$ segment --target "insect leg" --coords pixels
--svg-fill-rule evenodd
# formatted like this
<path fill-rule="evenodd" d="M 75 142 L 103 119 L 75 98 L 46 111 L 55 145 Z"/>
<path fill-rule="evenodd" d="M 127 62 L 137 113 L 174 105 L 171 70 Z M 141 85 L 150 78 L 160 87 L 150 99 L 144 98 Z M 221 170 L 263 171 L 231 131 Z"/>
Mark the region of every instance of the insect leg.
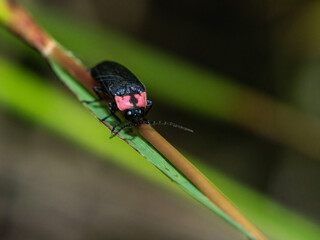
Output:
<path fill-rule="evenodd" d="M 128 128 L 129 128 L 139 125 L 139 123 L 128 123 L 130 124 L 123 125 L 119 130 L 115 132 L 113 131 L 110 137 L 111 139 L 113 137 L 122 131 L 123 129 Z"/>
<path fill-rule="evenodd" d="M 114 136 L 113 135 L 116 135 L 119 131 L 116 132 L 116 134 L 114 134 L 115 132 L 116 127 L 120 125 L 121 122 L 119 122 L 114 126 L 113 127 L 111 131 L 111 135 L 110 138 Z M 121 127 L 121 129 L 122 129 L 122 128 Z"/>
<path fill-rule="evenodd" d="M 119 110 L 118 109 L 118 108 L 116 104 L 117 103 L 111 102 L 110 101 L 109 106 L 110 114 L 102 119 L 100 119 L 100 122 L 102 122 L 109 118 L 111 116 L 112 116 L 119 122 L 117 123 L 121 123 L 121 121 L 117 115 L 114 113 Z"/>
<path fill-rule="evenodd" d="M 83 100 L 82 102 L 87 104 L 91 104 L 93 103 L 102 101 L 103 99 L 100 94 L 101 93 L 104 91 L 100 88 L 101 87 L 95 86 L 94 85 L 93 90 L 96 94 L 98 97 L 98 99 L 91 101 L 87 101 Z"/>
<path fill-rule="evenodd" d="M 118 126 L 122 123 L 121 122 L 120 118 L 114 113 L 119 110 L 115 102 L 110 102 L 109 105 L 110 114 L 102 119 L 100 119 L 100 122 L 102 122 L 109 118 L 111 116 L 112 116 L 118 121 L 113 127 L 111 131 L 111 137 L 113 137 L 113 134 L 117 126 Z"/>

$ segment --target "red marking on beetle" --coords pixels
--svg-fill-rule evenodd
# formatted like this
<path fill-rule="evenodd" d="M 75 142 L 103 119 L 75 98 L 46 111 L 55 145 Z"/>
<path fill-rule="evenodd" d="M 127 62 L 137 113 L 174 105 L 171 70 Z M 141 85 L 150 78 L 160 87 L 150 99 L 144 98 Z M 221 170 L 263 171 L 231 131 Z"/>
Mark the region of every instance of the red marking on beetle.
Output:
<path fill-rule="evenodd" d="M 118 109 L 121 111 L 125 110 L 134 106 L 130 101 L 130 98 L 132 98 L 128 95 L 124 95 L 126 96 L 115 96 L 115 99 Z"/>
<path fill-rule="evenodd" d="M 136 106 L 142 107 L 146 107 L 147 105 L 146 92 L 142 92 L 141 94 L 134 94 L 134 96 L 137 100 Z"/>

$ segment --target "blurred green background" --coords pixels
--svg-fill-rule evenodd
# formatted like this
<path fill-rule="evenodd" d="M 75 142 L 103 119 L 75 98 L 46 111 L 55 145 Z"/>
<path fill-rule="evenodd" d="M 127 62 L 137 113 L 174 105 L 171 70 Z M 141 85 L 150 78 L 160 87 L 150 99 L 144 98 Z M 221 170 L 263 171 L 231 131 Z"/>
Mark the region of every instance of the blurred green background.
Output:
<path fill-rule="evenodd" d="M 149 98 L 153 100 L 154 106 L 148 117 L 153 120 L 169 120 L 194 129 L 195 133 L 191 134 L 168 127 L 156 127 L 172 144 L 195 160 L 195 165 L 200 167 L 218 187 L 230 197 L 250 219 L 272 239 L 318 239 L 320 214 L 320 123 L 320 87 L 319 76 L 320 36 L 318 29 L 320 18 L 320 3 L 316 1 L 222 1 L 113 0 L 51 1 L 19 1 L 29 9 L 41 25 L 63 45 L 90 66 L 107 59 L 117 61 L 129 67 L 147 86 Z M 66 90 L 39 55 L 8 34 L 1 30 L 0 47 L 0 108 L 0 156 L 1 160 L 0 171 L 0 239 L 244 239 L 241 235 L 194 201 L 185 201 L 186 194 L 175 195 L 181 191 L 118 139 L 108 140 L 109 134 Z"/>

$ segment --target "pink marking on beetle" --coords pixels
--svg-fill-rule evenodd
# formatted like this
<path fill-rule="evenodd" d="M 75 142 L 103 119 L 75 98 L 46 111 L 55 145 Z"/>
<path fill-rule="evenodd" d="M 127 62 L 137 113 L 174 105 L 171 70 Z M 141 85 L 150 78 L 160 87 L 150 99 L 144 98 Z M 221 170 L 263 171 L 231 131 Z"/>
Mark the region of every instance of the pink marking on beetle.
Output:
<path fill-rule="evenodd" d="M 128 109 L 134 106 L 130 101 L 131 97 L 128 95 L 124 95 L 126 96 L 115 96 L 115 99 L 118 109 L 121 111 Z"/>
<path fill-rule="evenodd" d="M 146 107 L 147 105 L 146 92 L 142 92 L 141 94 L 135 94 L 134 96 L 137 100 L 136 106 L 142 107 Z"/>

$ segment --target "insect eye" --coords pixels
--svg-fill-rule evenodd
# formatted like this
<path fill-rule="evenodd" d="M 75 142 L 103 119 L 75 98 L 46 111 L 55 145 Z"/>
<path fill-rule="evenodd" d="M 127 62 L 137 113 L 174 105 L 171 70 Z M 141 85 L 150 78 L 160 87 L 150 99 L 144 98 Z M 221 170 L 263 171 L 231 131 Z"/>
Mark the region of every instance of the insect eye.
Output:
<path fill-rule="evenodd" d="M 132 115 L 132 111 L 128 111 L 127 114 L 127 115 L 131 116 L 129 115 Z"/>

